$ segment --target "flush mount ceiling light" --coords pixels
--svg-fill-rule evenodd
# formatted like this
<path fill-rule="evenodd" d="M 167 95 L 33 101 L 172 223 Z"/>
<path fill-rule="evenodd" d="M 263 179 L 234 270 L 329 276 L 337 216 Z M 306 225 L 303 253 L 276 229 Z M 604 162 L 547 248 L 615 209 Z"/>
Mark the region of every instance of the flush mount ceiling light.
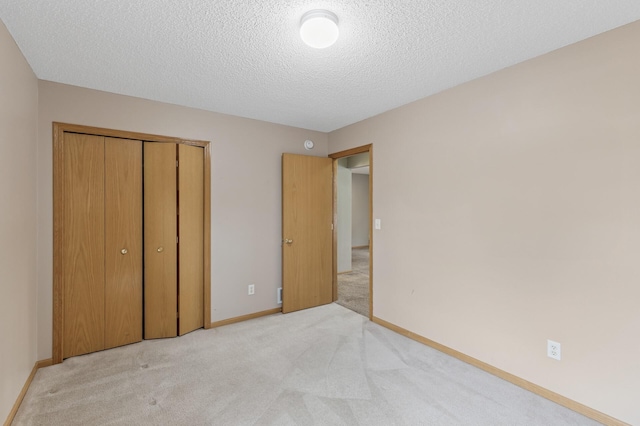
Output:
<path fill-rule="evenodd" d="M 303 15 L 301 19 L 300 30 L 300 35 L 303 41 L 312 48 L 322 49 L 328 47 L 334 44 L 339 36 L 338 21 L 338 17 L 333 13 L 326 10 L 311 10 Z"/>

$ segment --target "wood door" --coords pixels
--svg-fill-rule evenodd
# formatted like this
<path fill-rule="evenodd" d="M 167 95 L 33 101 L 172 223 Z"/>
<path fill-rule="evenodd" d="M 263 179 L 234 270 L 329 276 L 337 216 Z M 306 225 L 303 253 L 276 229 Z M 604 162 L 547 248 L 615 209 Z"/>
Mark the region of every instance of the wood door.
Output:
<path fill-rule="evenodd" d="M 176 143 L 157 143 L 145 142 L 143 146 L 144 152 L 144 270 L 144 339 L 171 337 L 177 336 L 177 233 L 176 199 L 177 193 L 176 170 Z"/>
<path fill-rule="evenodd" d="M 283 241 L 282 248 L 283 270 L 283 312 L 286 313 L 333 302 L 332 287 L 332 223 L 333 211 L 332 160 L 327 158 L 288 154 L 283 154 L 282 170 L 283 224 Z"/>
<path fill-rule="evenodd" d="M 63 308 L 63 358 L 94 352 L 104 349 L 104 284 L 104 137 L 65 133 L 63 153 L 64 157 L 64 178 L 63 220 L 64 228 L 62 251 L 62 272 L 64 301 Z"/>
<path fill-rule="evenodd" d="M 197 147 L 180 144 L 178 148 L 179 165 L 178 170 L 178 233 L 179 237 L 178 252 L 179 277 L 178 282 L 179 317 L 179 336 L 204 326 L 204 159 L 204 149 Z"/>
<path fill-rule="evenodd" d="M 124 139 L 106 138 L 105 145 L 105 349 L 141 341 L 142 339 L 142 164 L 142 142 Z"/>

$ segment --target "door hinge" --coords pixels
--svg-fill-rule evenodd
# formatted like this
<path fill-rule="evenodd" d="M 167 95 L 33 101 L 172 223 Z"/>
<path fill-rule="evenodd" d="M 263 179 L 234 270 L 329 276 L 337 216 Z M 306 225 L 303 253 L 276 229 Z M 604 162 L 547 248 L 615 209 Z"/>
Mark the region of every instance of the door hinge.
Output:
<path fill-rule="evenodd" d="M 176 161 L 176 168 L 180 167 L 179 166 L 179 161 Z"/>
<path fill-rule="evenodd" d="M 331 227 L 332 232 L 334 229 L 334 225 L 332 222 Z"/>
<path fill-rule="evenodd" d="M 177 245 L 179 242 L 179 238 L 177 235 L 176 240 Z"/>

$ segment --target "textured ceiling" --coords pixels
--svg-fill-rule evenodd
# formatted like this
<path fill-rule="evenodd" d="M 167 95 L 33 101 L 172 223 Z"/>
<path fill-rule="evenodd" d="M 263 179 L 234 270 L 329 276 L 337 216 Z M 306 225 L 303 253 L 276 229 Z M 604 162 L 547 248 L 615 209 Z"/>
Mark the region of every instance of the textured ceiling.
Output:
<path fill-rule="evenodd" d="M 69 84 L 322 131 L 330 131 L 616 27 L 640 19 L 640 0 L 362 0 L 358 1 L 266 0 L 112 0 L 108 1 L 68 0 L 0 0 L 0 15 L 39 79 Z M 304 46 L 298 35 L 299 20 L 304 11 L 323 7 L 339 15 L 341 35 L 336 45 L 320 51 Z"/>

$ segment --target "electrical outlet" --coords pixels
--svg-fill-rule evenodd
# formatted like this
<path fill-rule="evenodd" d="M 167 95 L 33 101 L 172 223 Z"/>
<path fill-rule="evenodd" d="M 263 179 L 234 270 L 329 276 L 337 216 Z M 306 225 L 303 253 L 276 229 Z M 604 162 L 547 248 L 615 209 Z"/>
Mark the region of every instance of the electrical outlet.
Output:
<path fill-rule="evenodd" d="M 547 342 L 547 356 L 554 359 L 559 360 L 561 360 L 561 345 L 560 343 L 549 340 Z"/>
<path fill-rule="evenodd" d="M 278 304 L 282 304 L 282 289 L 281 287 L 277 289 L 277 302 Z"/>
<path fill-rule="evenodd" d="M 248 295 L 254 295 L 255 293 L 255 285 L 252 284 L 248 286 Z"/>

